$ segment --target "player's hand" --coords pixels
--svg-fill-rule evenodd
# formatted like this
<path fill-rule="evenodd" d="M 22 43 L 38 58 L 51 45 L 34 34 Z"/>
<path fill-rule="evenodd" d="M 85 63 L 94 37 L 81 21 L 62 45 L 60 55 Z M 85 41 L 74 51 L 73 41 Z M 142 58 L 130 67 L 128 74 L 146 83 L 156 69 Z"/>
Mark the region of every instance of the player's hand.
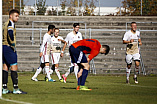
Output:
<path fill-rule="evenodd" d="M 130 43 L 134 42 L 134 39 L 132 39 L 131 38 Z"/>
<path fill-rule="evenodd" d="M 41 57 L 43 54 L 41 51 L 39 55 Z"/>
<path fill-rule="evenodd" d="M 58 39 L 58 41 L 61 41 L 61 39 Z"/>
<path fill-rule="evenodd" d="M 64 54 L 62 53 L 60 55 L 62 58 Z"/>
<path fill-rule="evenodd" d="M 82 76 L 83 69 L 80 69 L 80 70 L 77 75 L 78 78 Z"/>
<path fill-rule="evenodd" d="M 87 58 L 88 63 L 91 61 L 89 60 L 91 59 Z"/>

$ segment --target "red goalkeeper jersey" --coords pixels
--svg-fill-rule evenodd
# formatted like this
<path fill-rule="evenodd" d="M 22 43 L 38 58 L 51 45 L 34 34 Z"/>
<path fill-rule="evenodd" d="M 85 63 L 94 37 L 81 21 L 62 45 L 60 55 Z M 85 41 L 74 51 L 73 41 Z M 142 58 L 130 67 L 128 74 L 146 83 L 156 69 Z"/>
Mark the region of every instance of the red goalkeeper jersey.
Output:
<path fill-rule="evenodd" d="M 88 57 L 91 61 L 95 56 L 97 56 L 98 55 L 101 47 L 101 45 L 99 41 L 95 39 L 84 39 L 82 40 L 81 40 L 72 44 L 75 48 L 77 48 L 81 51 L 83 51 L 83 53 L 88 54 L 89 54 Z"/>

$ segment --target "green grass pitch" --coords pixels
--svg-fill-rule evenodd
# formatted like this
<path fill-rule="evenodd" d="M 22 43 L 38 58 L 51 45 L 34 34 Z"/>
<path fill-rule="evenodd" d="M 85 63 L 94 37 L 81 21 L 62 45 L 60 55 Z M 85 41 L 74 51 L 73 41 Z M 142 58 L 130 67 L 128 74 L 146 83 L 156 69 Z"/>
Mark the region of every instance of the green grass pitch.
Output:
<path fill-rule="evenodd" d="M 134 84 L 133 78 L 131 75 L 130 80 L 130 85 L 126 84 L 125 83 L 126 79 L 125 75 L 119 75 L 121 76 L 113 75 L 115 76 L 105 75 L 89 75 L 87 79 L 86 86 L 87 86 L 93 90 L 91 91 L 79 91 L 75 90 L 77 85 L 76 80 L 74 75 L 69 75 L 67 81 L 67 83 L 60 83 L 57 77 L 54 73 L 51 78 L 56 79 L 56 82 L 45 82 L 44 79 L 44 75 L 42 74 L 39 75 L 37 79 L 41 81 L 35 82 L 30 80 L 33 75 L 32 73 L 24 73 L 26 74 L 20 73 L 19 76 L 19 88 L 29 93 L 25 95 L 21 95 L 7 94 L 2 96 L 3 99 L 0 100 L 0 104 L 19 104 L 18 102 L 29 103 L 36 104 L 157 104 L 157 77 L 155 76 L 142 76 L 142 75 L 138 77 L 139 83 L 140 84 Z M 12 82 L 10 77 L 9 75 L 9 80 L 8 87 L 11 91 L 12 89 Z M 10 99 L 8 100 L 18 101 L 16 102 L 5 101 L 4 99 Z"/>

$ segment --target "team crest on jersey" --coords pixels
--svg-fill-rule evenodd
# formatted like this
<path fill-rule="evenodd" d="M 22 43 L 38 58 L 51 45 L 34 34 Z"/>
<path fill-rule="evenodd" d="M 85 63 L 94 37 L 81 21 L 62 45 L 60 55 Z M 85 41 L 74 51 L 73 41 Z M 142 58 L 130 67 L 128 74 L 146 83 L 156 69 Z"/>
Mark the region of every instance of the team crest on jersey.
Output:
<path fill-rule="evenodd" d="M 80 38 L 80 36 L 77 37 Z"/>

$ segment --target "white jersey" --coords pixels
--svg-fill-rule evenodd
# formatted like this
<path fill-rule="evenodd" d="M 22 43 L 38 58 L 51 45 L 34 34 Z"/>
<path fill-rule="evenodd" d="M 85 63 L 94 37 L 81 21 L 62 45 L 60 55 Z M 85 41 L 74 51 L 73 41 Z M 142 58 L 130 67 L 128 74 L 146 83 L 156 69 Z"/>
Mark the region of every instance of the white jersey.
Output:
<path fill-rule="evenodd" d="M 130 30 L 124 34 L 123 40 L 128 41 L 130 41 L 132 39 L 135 41 L 132 43 L 128 43 L 127 46 L 126 53 L 129 54 L 134 54 L 139 53 L 138 44 L 138 39 L 140 39 L 140 32 L 138 31 L 137 30 L 135 34 L 130 31 L 132 30 Z"/>
<path fill-rule="evenodd" d="M 72 46 L 70 45 L 80 40 L 82 40 L 82 35 L 79 31 L 75 36 L 73 32 L 73 31 L 69 33 L 68 34 L 65 39 L 66 43 L 67 41 L 68 46 Z"/>
<path fill-rule="evenodd" d="M 51 44 L 50 46 L 51 43 L 51 35 L 50 35 L 47 33 L 46 33 L 43 38 L 43 42 L 40 48 L 40 52 L 41 52 L 45 55 L 49 55 L 50 53 Z"/>
<path fill-rule="evenodd" d="M 56 39 L 55 36 L 52 36 L 51 39 L 51 46 L 52 44 L 54 48 L 53 48 L 52 52 L 61 52 L 61 41 L 57 40 L 59 39 L 63 40 L 64 39 L 60 36 L 59 35 Z"/>

